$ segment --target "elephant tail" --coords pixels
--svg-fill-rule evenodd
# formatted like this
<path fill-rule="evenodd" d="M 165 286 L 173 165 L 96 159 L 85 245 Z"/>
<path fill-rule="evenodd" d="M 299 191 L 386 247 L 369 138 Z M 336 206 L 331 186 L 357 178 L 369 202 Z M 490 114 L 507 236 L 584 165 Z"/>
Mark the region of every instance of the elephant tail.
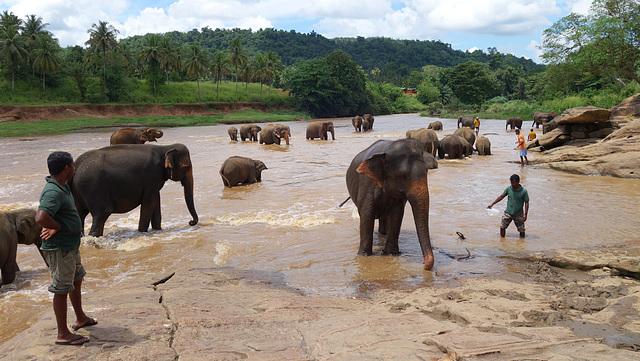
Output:
<path fill-rule="evenodd" d="M 223 184 L 226 186 L 231 187 L 231 184 L 227 177 L 224 176 L 222 169 L 219 172 L 223 180 Z"/>
<path fill-rule="evenodd" d="M 338 204 L 338 208 L 341 208 L 345 203 L 351 199 L 350 195 L 348 198 L 339 205 Z"/>

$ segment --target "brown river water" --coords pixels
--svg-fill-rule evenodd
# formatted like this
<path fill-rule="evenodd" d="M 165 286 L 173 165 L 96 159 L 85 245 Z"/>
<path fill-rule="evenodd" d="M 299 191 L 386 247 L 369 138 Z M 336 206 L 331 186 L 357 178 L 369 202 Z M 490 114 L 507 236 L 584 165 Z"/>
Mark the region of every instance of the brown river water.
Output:
<path fill-rule="evenodd" d="M 396 139 L 404 137 L 406 130 L 426 127 L 433 119 L 410 115 L 376 116 L 374 131 L 355 134 L 349 118 L 334 120 L 337 140 L 333 141 L 305 140 L 306 121 L 288 123 L 292 132 L 291 146 L 261 145 L 255 142 L 230 142 L 226 125 L 165 129 L 159 144 L 184 143 L 191 152 L 195 181 L 195 205 L 201 221 L 194 227 L 187 225 L 190 219 L 179 183 L 168 181 L 162 190 L 162 230 L 137 233 L 138 209 L 124 215 L 112 215 L 106 223 L 104 237 L 83 237 L 81 253 L 88 273 L 82 291 L 94 294 L 103 289 L 117 290 L 118 283 L 132 277 L 170 272 L 196 267 L 226 267 L 263 272 L 310 296 L 359 297 L 379 287 L 427 287 L 466 277 L 477 277 L 507 270 L 501 257 L 518 252 L 562 248 L 579 248 L 624 242 L 640 237 L 639 207 L 640 183 L 636 180 L 576 175 L 535 166 L 521 167 L 515 149 L 516 134 L 505 131 L 503 120 L 482 120 L 481 132 L 491 140 L 493 156 L 483 157 L 477 155 L 461 160 L 440 160 L 438 169 L 429 172 L 430 204 L 430 232 L 435 258 L 433 271 L 423 271 L 421 254 L 410 209 L 406 210 L 400 240 L 401 256 L 380 256 L 381 244 L 374 244 L 378 255 L 367 257 L 357 256 L 359 237 L 357 210 L 351 201 L 337 208 L 348 196 L 345 181 L 346 169 L 355 155 L 378 139 Z M 108 145 L 111 131 L 41 137 L 0 139 L 0 210 L 36 206 L 47 174 L 46 159 L 51 151 L 66 150 L 76 157 L 88 150 Z M 50 280 L 48 271 L 34 246 L 19 245 L 18 262 L 21 269 L 14 284 L 0 288 L 0 344 L 32 325 L 43 312 L 51 312 L 51 296 L 46 289 Z M 507 238 L 499 238 L 500 215 L 506 206 L 506 199 L 495 206 L 501 212 L 490 212 L 486 208 L 509 184 L 508 177 L 517 172 L 531 199 L 526 239 L 520 239 L 513 223 L 507 230 Z M 261 160 L 270 168 L 262 173 L 262 183 L 225 189 L 218 172 L 224 160 L 235 154 Z M 439 138 L 456 130 L 456 120 L 444 118 L 444 130 L 439 132 Z M 468 248 L 473 258 L 457 261 L 446 255 L 466 256 Z M 460 240 L 455 232 L 462 232 L 467 239 Z M 89 312 L 101 306 L 86 305 Z"/>

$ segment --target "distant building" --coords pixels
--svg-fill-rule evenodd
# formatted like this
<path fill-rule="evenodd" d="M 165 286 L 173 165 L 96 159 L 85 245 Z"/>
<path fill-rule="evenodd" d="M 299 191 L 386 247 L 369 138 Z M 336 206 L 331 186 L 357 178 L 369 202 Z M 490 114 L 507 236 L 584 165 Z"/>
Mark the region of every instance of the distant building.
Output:
<path fill-rule="evenodd" d="M 402 90 L 403 94 L 412 95 L 417 95 L 417 91 L 416 88 L 402 88 Z"/>

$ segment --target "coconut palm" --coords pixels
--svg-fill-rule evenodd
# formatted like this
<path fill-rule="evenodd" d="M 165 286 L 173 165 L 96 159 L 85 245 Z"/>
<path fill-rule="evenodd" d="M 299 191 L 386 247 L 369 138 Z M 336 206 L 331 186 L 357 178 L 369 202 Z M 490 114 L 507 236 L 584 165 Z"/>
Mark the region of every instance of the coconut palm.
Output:
<path fill-rule="evenodd" d="M 213 57 L 211 67 L 213 77 L 216 83 L 216 101 L 219 101 L 219 85 L 221 81 L 222 75 L 226 72 L 228 72 L 227 61 L 224 52 L 218 51 Z"/>
<path fill-rule="evenodd" d="M 0 29 L 6 31 L 12 26 L 13 27 L 17 30 L 21 30 L 22 29 L 23 21 L 16 16 L 16 15 L 6 10 L 5 9 L 0 16 Z"/>
<path fill-rule="evenodd" d="M 160 40 L 160 46 L 162 57 L 160 64 L 160 68 L 164 70 L 166 78 L 167 83 L 169 83 L 169 74 L 172 69 L 179 70 L 181 67 L 181 59 L 178 55 L 178 51 L 174 43 L 170 38 L 165 35 Z"/>
<path fill-rule="evenodd" d="M 208 57 L 205 51 L 201 49 L 198 44 L 192 44 L 189 48 L 187 55 L 187 60 L 185 64 L 185 69 L 188 76 L 195 75 L 196 80 L 197 84 L 198 96 L 198 102 L 202 101 L 201 100 L 200 95 L 199 78 L 205 74 L 208 67 Z"/>
<path fill-rule="evenodd" d="M 60 69 L 60 65 L 61 59 L 59 55 L 60 48 L 55 40 L 49 36 L 41 35 L 36 38 L 35 48 L 33 51 L 33 66 L 34 70 L 42 72 L 42 81 L 43 93 L 46 93 L 45 85 L 46 73 L 56 71 Z"/>
<path fill-rule="evenodd" d="M 266 55 L 260 54 L 255 58 L 254 65 L 254 75 L 259 78 L 260 82 L 260 100 L 262 103 L 262 95 L 263 83 L 266 78 L 270 77 L 270 70 Z"/>
<path fill-rule="evenodd" d="M 27 17 L 23 27 L 22 34 L 24 36 L 27 47 L 27 49 L 31 55 L 36 46 L 36 39 L 41 36 L 48 36 L 53 38 L 53 34 L 46 30 L 45 31 L 45 27 L 49 25 L 49 23 L 43 23 L 42 18 L 32 14 L 33 15 L 27 15 Z M 32 66 L 33 71 L 35 76 L 35 67 Z"/>
<path fill-rule="evenodd" d="M 227 50 L 228 54 L 228 58 L 229 63 L 233 66 L 235 74 L 236 93 L 238 89 L 238 69 L 242 67 L 248 63 L 248 57 L 247 53 L 243 48 L 240 39 L 236 38 L 230 41 Z"/>
<path fill-rule="evenodd" d="M 243 80 L 245 81 L 245 91 L 248 91 L 248 84 L 254 75 L 253 68 L 254 70 L 254 63 L 255 59 L 251 59 L 251 60 L 246 62 L 245 64 L 240 67 L 239 72 L 239 77 Z"/>
<path fill-rule="evenodd" d="M 11 68 L 12 86 L 12 93 L 15 89 L 15 70 L 24 62 L 28 59 L 28 52 L 26 49 L 26 45 L 23 36 L 18 33 L 17 28 L 11 25 L 6 29 L 2 29 L 0 35 L 0 57 L 8 62 Z"/>
<path fill-rule="evenodd" d="M 270 91 L 277 73 L 281 70 L 282 64 L 280 56 L 273 51 L 268 51 L 266 55 L 267 66 L 269 71 L 268 78 L 271 79 L 271 83 L 269 87 L 269 97 L 270 95 Z"/>
<path fill-rule="evenodd" d="M 90 38 L 84 43 L 89 46 L 97 53 L 102 52 L 103 58 L 103 81 L 105 96 L 107 93 L 106 70 L 106 56 L 107 52 L 118 48 L 118 43 L 116 38 L 119 31 L 114 27 L 105 21 L 99 21 L 98 24 L 93 24 L 91 29 L 87 31 L 90 35 Z"/>
<path fill-rule="evenodd" d="M 144 44 L 139 54 L 139 56 L 143 62 L 147 64 L 153 83 L 154 94 L 157 90 L 156 83 L 157 71 L 159 70 L 160 66 L 163 56 L 161 45 L 160 37 L 156 34 L 152 34 L 146 38 L 145 46 Z"/>

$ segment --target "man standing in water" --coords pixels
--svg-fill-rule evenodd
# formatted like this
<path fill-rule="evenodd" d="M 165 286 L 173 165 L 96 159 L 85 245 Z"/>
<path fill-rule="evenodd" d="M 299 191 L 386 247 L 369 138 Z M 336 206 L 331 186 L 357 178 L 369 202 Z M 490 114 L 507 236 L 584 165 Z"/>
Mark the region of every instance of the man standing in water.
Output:
<path fill-rule="evenodd" d="M 476 117 L 474 121 L 474 125 L 475 131 L 476 136 L 478 136 L 479 132 L 480 122 L 479 117 Z"/>
<path fill-rule="evenodd" d="M 526 165 L 530 165 L 529 164 L 527 157 L 527 149 L 525 139 L 523 134 L 521 134 L 520 130 L 516 128 L 515 132 L 517 136 L 518 137 L 516 142 L 520 157 L 521 162 L 521 166 L 524 166 L 526 160 Z"/>
<path fill-rule="evenodd" d="M 72 179 L 75 170 L 72 155 L 66 152 L 54 152 L 49 155 L 47 162 L 50 175 L 45 178 L 47 182 L 41 193 L 39 207 L 35 217 L 36 222 L 42 227 L 41 237 L 43 242 L 41 248 L 49 265 L 52 281 L 48 289 L 53 294 L 53 307 L 58 329 L 56 344 L 61 345 L 80 345 L 89 342 L 89 338 L 70 332 L 67 326 L 67 295 L 68 295 L 76 315 L 76 323 L 71 327 L 75 330 L 84 327 L 94 325 L 98 322 L 85 314 L 82 307 L 81 292 L 81 284 L 86 273 L 82 265 L 79 250 L 82 228 L 82 224 L 67 182 Z"/>
<path fill-rule="evenodd" d="M 500 236 L 505 238 L 506 229 L 513 220 L 522 238 L 525 238 L 525 225 L 529 208 L 529 198 L 527 190 L 520 185 L 520 178 L 517 174 L 513 174 L 510 178 L 511 186 L 507 187 L 501 195 L 491 204 L 486 209 L 490 209 L 497 203 L 501 201 L 504 197 L 508 196 L 507 207 L 502 217 L 500 229 Z"/>

